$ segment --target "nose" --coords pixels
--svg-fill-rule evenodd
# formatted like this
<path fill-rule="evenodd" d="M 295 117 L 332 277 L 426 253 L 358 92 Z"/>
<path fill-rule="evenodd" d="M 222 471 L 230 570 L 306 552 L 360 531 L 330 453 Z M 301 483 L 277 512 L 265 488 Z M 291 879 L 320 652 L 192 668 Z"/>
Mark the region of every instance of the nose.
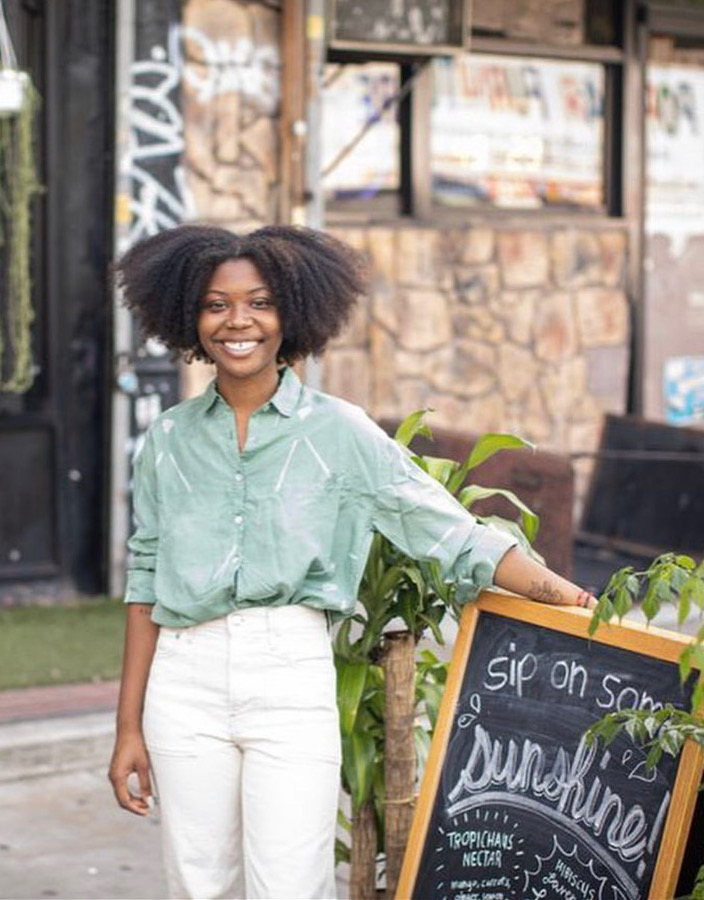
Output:
<path fill-rule="evenodd" d="M 251 313 L 246 304 L 232 304 L 228 309 L 228 313 L 226 321 L 227 326 L 233 328 L 238 328 L 247 327 L 251 322 Z"/>

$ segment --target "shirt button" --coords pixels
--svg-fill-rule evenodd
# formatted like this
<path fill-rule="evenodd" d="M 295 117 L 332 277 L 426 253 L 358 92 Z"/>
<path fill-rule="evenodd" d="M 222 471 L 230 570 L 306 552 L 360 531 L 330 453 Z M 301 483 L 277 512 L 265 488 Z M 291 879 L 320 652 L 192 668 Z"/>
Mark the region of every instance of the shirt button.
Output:
<path fill-rule="evenodd" d="M 235 475 L 235 481 L 240 482 L 243 480 L 243 476 L 242 473 L 238 472 Z"/>
<path fill-rule="evenodd" d="M 243 522 L 244 518 L 242 515 L 236 515 L 234 520 L 236 524 L 240 524 Z"/>

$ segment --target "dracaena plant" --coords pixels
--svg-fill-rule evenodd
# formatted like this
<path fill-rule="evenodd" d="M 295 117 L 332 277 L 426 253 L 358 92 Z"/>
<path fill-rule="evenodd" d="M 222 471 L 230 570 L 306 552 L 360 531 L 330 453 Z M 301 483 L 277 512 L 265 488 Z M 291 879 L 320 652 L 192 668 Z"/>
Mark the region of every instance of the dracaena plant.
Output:
<path fill-rule="evenodd" d="M 368 824 L 373 816 L 375 850 L 383 850 L 385 795 L 385 739 L 388 714 L 384 666 L 389 626 L 401 624 L 412 638 L 413 648 L 429 632 L 438 643 L 443 644 L 441 625 L 446 613 L 457 618 L 459 613 L 453 585 L 444 581 L 437 564 L 410 559 L 381 535 L 375 533 L 359 591 L 357 612 L 337 629 L 334 644 L 337 671 L 343 759 L 342 784 L 350 799 L 353 843 L 355 839 L 354 823 L 365 809 Z M 538 530 L 539 519 L 514 493 L 501 487 L 489 488 L 466 483 L 470 472 L 503 449 L 534 449 L 530 443 L 515 435 L 488 433 L 479 438 L 464 461 L 416 454 L 408 448 L 417 434 L 432 439 L 432 433 L 425 420 L 426 411 L 417 411 L 408 416 L 396 430 L 395 438 L 417 464 L 470 511 L 476 502 L 498 495 L 509 500 L 516 510 L 516 520 L 477 516 L 480 521 L 489 521 L 511 532 L 529 552 Z M 446 675 L 446 666 L 428 649 L 418 654 L 415 663 L 415 701 L 417 714 L 414 731 L 419 764 L 424 762 Z M 350 859 L 350 849 L 342 842 L 338 844 L 338 859 Z M 366 892 L 357 886 L 355 896 L 362 898 Z"/>

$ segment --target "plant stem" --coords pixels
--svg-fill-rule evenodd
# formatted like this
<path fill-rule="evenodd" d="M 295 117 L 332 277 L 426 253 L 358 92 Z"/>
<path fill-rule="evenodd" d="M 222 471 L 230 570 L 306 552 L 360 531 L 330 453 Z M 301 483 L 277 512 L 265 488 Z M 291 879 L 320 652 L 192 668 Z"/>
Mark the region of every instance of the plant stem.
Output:
<path fill-rule="evenodd" d="M 405 631 L 385 635 L 384 669 L 385 673 L 385 839 L 386 861 L 386 900 L 394 898 L 412 822 L 416 781 L 416 753 L 413 734 L 415 699 L 415 641 L 412 633 Z"/>

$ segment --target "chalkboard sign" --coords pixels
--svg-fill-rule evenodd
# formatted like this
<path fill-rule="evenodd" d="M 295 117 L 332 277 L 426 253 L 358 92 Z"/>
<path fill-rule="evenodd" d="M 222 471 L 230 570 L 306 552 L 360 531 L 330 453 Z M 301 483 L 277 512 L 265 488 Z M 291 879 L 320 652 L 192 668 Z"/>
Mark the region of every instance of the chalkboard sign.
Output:
<path fill-rule="evenodd" d="M 329 42 L 333 47 L 369 50 L 371 46 L 394 52 L 430 53 L 462 49 L 468 29 L 467 0 L 427 0 L 421 3 L 410 0 L 363 0 L 328 0 Z"/>
<path fill-rule="evenodd" d="M 663 900 L 673 895 L 702 771 L 702 755 L 695 745 L 686 745 L 678 759 L 666 755 L 654 770 L 645 767 L 645 751 L 624 735 L 609 745 L 585 743 L 585 731 L 608 712 L 628 708 L 659 708 L 665 703 L 687 707 L 687 694 L 680 684 L 677 661 L 686 639 L 660 630 L 629 624 L 602 626 L 590 641 L 586 633 L 591 614 L 583 610 L 553 607 L 487 592 L 464 612 L 397 892 L 398 900 Z"/>

